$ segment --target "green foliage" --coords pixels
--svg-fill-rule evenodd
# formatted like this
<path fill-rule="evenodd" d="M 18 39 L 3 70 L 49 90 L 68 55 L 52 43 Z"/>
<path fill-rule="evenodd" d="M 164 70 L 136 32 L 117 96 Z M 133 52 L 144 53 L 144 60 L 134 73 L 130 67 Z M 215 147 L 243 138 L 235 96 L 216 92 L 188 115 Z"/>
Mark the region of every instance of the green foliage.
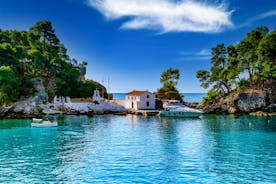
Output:
<path fill-rule="evenodd" d="M 45 81 L 55 80 L 55 86 L 46 84 L 46 90 L 51 99 L 54 95 L 58 95 L 76 97 L 86 97 L 91 96 L 98 83 L 92 81 L 80 82 L 81 71 L 84 75 L 86 71 L 87 62 L 85 61 L 80 64 L 74 59 L 70 59 L 67 54 L 67 50 L 57 37 L 50 21 L 42 21 L 37 23 L 27 31 L 18 31 L 14 30 L 10 31 L 6 31 L 0 30 L 0 64 L 1 68 L 0 81 L 0 103 L 6 103 L 18 100 L 21 97 L 26 97 L 32 95 L 34 92 L 31 78 L 37 77 L 41 77 L 45 79 Z"/>
<path fill-rule="evenodd" d="M 210 71 L 200 70 L 197 73 L 197 77 L 201 83 L 201 86 L 206 89 L 212 85 L 212 89 L 207 94 L 203 101 L 203 103 L 213 102 L 214 92 L 218 96 L 225 96 L 231 93 L 236 87 L 239 91 L 249 86 L 258 83 L 264 82 L 267 80 L 275 80 L 276 76 L 276 31 L 269 32 L 268 28 L 264 27 L 259 27 L 247 33 L 246 37 L 235 46 L 231 45 L 227 47 L 223 44 L 219 44 L 214 48 L 212 50 L 212 65 Z M 244 76 L 246 73 L 249 78 L 240 80 L 240 76 Z"/>
<path fill-rule="evenodd" d="M 86 97 L 84 98 L 91 97 L 93 93 L 96 88 L 97 84 L 93 81 L 86 81 L 88 82 L 83 83 L 85 82 L 80 82 L 79 85 L 79 96 L 82 97 Z"/>
<path fill-rule="evenodd" d="M 204 87 L 202 88 L 207 89 L 209 87 L 210 83 L 210 72 L 205 70 L 200 70 L 198 71 L 197 72 L 196 78 L 197 77 L 200 81 L 201 83 L 201 87 Z"/>
<path fill-rule="evenodd" d="M 257 51 L 258 46 L 260 42 L 265 36 L 268 32 L 268 28 L 264 27 L 259 27 L 247 33 L 247 37 L 240 42 L 236 47 L 238 52 L 238 56 L 237 57 L 240 62 L 240 66 L 242 71 L 244 71 L 248 73 L 250 79 L 253 79 L 254 75 L 259 75 L 258 64 L 259 66 L 259 61 Z"/>
<path fill-rule="evenodd" d="M 160 82 L 163 84 L 168 83 L 173 83 L 174 86 L 176 86 L 178 82 L 180 76 L 179 69 L 174 69 L 170 68 L 168 69 L 161 74 Z"/>
<path fill-rule="evenodd" d="M 180 77 L 180 74 L 178 69 L 174 69 L 170 68 L 168 70 L 164 71 L 161 75 L 160 82 L 164 85 L 158 91 L 159 96 L 162 96 L 162 98 L 179 100 L 182 101 L 182 99 L 183 95 L 179 93 L 179 92 L 176 87 L 177 84 Z"/>
<path fill-rule="evenodd" d="M 237 90 L 241 91 L 242 90 L 246 89 L 250 84 L 250 82 L 249 81 L 245 79 L 241 79 L 238 84 Z"/>
<path fill-rule="evenodd" d="M 274 78 L 275 80 L 276 76 L 276 31 L 273 31 L 265 36 L 260 42 L 258 46 L 258 50 L 257 51 L 260 63 L 259 67 L 260 73 L 261 78 L 264 80 Z"/>
<path fill-rule="evenodd" d="M 203 106 L 210 103 L 214 102 L 217 98 L 218 97 L 217 93 L 215 89 L 212 89 L 208 91 L 206 95 L 203 99 L 201 103 L 198 105 Z"/>
<path fill-rule="evenodd" d="M 0 69 L 0 104 L 4 104 L 4 106 L 7 102 L 14 101 L 18 100 L 19 95 L 17 91 L 19 85 L 19 81 L 16 77 L 11 67 L 7 66 L 1 66 Z"/>

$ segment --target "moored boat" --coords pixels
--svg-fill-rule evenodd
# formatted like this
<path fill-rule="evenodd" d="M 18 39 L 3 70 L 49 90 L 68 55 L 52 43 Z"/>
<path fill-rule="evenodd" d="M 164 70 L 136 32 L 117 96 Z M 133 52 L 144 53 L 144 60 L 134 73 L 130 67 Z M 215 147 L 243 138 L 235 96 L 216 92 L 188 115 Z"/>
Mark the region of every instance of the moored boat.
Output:
<path fill-rule="evenodd" d="M 32 119 L 34 123 L 35 122 L 38 123 L 43 121 L 43 119 L 34 118 Z"/>
<path fill-rule="evenodd" d="M 197 109 L 191 108 L 188 107 L 181 104 L 177 104 L 171 105 L 165 104 L 163 105 L 165 110 L 164 111 L 160 111 L 158 115 L 161 117 L 182 117 L 193 118 L 197 118 L 201 116 L 203 112 Z"/>
<path fill-rule="evenodd" d="M 53 127 L 58 126 L 58 123 L 57 122 L 45 121 L 41 122 L 43 123 L 31 123 L 31 126 L 34 127 Z"/>

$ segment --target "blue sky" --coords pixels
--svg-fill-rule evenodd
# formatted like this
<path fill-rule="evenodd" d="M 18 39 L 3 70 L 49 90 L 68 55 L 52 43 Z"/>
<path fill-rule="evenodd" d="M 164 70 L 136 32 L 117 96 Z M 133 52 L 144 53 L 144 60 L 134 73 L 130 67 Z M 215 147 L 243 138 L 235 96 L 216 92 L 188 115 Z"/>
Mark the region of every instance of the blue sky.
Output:
<path fill-rule="evenodd" d="M 0 29 L 11 29 L 26 30 L 38 21 L 50 20 L 58 36 L 67 49 L 70 56 L 80 61 L 88 61 L 87 78 L 102 82 L 107 86 L 108 77 L 110 82 L 110 92 L 127 92 L 134 89 L 154 91 L 161 86 L 159 81 L 161 72 L 170 67 L 180 69 L 181 77 L 178 87 L 181 92 L 204 92 L 195 76 L 198 69 L 210 69 L 210 49 L 219 43 L 234 44 L 243 39 L 248 31 L 258 26 L 267 26 L 271 29 L 276 29 L 276 0 L 253 0 L 249 1 L 233 0 L 220 1 L 194 0 L 86 0 L 1 0 L 0 9 Z"/>

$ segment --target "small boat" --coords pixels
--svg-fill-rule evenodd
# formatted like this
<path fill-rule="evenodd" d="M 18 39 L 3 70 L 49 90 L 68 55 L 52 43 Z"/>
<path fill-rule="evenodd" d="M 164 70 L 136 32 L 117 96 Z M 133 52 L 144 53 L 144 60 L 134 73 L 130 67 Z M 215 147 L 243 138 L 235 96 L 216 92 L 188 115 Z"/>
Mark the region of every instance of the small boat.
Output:
<path fill-rule="evenodd" d="M 188 107 L 181 104 L 173 104 L 175 105 L 164 104 L 163 106 L 165 110 L 164 111 L 160 111 L 158 115 L 161 117 L 178 117 L 193 118 L 197 118 L 201 116 L 203 112 L 197 109 L 191 108 Z"/>
<path fill-rule="evenodd" d="M 43 123 L 31 123 L 31 126 L 34 127 L 53 127 L 58 126 L 58 123 L 57 122 L 45 121 L 41 122 Z"/>
<path fill-rule="evenodd" d="M 43 119 L 33 118 L 33 120 L 32 118 L 33 122 L 38 122 L 36 123 L 43 121 Z"/>

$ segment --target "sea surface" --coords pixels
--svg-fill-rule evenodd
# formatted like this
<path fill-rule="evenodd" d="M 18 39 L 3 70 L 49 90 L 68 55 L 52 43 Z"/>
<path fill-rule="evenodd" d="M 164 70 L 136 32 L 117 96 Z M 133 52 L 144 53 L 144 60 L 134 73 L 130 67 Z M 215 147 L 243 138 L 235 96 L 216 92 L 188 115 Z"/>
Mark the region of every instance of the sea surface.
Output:
<path fill-rule="evenodd" d="M 0 183 L 107 183 L 205 183 L 276 183 L 276 117 L 269 118 L 242 116 L 205 115 L 200 119 L 146 117 L 131 115 L 124 116 L 106 115 L 92 117 L 80 116 L 51 116 L 50 119 L 58 121 L 59 127 L 35 128 L 30 127 L 31 120 L 0 120 Z"/>
<path fill-rule="evenodd" d="M 183 100 L 186 102 L 201 102 L 203 98 L 206 94 L 204 93 L 183 93 L 184 97 Z M 113 99 L 120 100 L 124 100 L 125 98 L 126 93 L 113 93 Z"/>

